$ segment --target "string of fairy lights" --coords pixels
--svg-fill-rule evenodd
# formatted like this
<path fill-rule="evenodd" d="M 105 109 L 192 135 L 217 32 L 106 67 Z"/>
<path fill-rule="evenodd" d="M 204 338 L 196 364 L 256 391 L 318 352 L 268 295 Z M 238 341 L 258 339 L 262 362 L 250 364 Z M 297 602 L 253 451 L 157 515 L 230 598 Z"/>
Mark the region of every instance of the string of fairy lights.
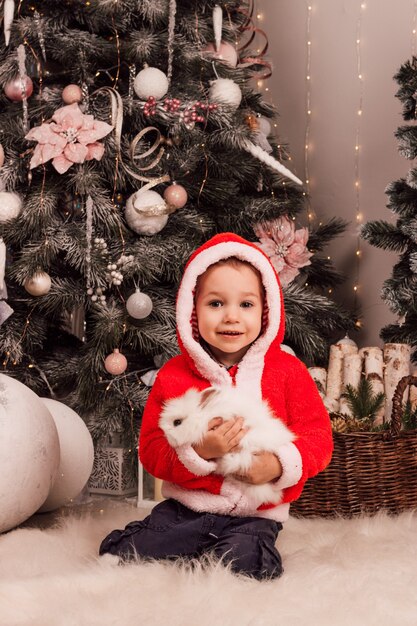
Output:
<path fill-rule="evenodd" d="M 355 212 L 357 232 L 355 256 L 355 272 L 353 290 L 354 294 L 353 307 L 355 312 L 357 310 L 358 302 L 361 250 L 361 240 L 359 232 L 360 227 L 363 221 L 363 217 L 361 209 L 361 191 L 360 168 L 361 144 L 361 124 L 363 112 L 364 82 L 364 76 L 362 68 L 362 27 L 363 15 L 367 4 L 361 1 L 359 9 L 359 16 L 356 23 L 356 39 L 355 44 L 358 93 L 358 102 L 356 118 L 355 140 L 354 151 L 354 176 L 355 198 Z M 361 327 L 361 321 L 357 319 L 356 323 L 357 327 Z"/>

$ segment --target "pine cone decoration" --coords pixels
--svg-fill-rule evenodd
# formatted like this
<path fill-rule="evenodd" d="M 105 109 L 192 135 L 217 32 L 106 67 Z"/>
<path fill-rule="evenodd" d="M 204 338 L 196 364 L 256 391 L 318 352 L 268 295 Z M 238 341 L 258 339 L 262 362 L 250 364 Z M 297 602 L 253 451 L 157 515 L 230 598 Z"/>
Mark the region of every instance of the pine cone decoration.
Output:
<path fill-rule="evenodd" d="M 335 432 L 341 433 L 345 433 L 349 430 L 348 426 L 348 422 L 345 416 L 338 414 L 332 414 L 331 417 L 331 422 L 332 430 Z"/>

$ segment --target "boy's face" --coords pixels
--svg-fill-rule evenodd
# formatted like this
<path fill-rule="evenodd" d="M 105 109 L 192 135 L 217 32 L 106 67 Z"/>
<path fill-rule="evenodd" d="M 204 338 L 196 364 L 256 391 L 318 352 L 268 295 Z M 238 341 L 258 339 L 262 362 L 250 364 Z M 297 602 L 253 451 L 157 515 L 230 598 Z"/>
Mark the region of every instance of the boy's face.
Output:
<path fill-rule="evenodd" d="M 211 267 L 200 277 L 196 303 L 196 310 L 199 332 L 201 336 L 209 345 L 215 357 L 227 367 L 240 361 L 252 343 L 260 334 L 262 325 L 263 295 L 261 282 L 257 274 L 249 265 L 221 265 Z"/>

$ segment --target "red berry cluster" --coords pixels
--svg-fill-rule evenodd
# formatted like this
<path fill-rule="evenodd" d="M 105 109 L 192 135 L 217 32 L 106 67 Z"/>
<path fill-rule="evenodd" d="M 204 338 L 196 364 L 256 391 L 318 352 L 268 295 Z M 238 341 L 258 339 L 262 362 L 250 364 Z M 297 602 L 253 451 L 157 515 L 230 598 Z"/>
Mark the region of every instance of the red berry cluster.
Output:
<path fill-rule="evenodd" d="M 150 96 L 147 100 L 144 106 L 144 113 L 146 117 L 150 117 L 150 116 L 155 114 L 156 112 L 156 101 L 155 97 L 151 96 Z"/>
<path fill-rule="evenodd" d="M 175 99 L 165 98 L 163 108 L 168 112 L 176 112 L 179 108 L 181 104 L 181 100 L 174 98 Z"/>
<path fill-rule="evenodd" d="M 192 105 L 185 110 L 183 115 L 183 119 L 186 124 L 193 122 L 204 122 L 207 118 L 201 113 L 206 111 L 206 115 L 211 111 L 217 109 L 217 104 L 213 103 L 209 104 L 206 104 L 200 101 L 197 101 Z"/>

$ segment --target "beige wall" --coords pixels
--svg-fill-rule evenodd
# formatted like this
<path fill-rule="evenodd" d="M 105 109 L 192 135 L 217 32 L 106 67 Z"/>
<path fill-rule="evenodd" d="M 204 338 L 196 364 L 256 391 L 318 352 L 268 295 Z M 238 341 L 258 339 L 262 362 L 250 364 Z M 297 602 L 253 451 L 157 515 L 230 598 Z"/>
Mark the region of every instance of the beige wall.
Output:
<path fill-rule="evenodd" d="M 412 33 L 416 10 L 416 0 L 366 0 L 362 9 L 360 0 L 263 0 L 259 0 L 257 25 L 268 33 L 269 54 L 274 66 L 273 75 L 266 83 L 271 99 L 280 113 L 277 130 L 281 140 L 288 142 L 295 172 L 304 180 L 304 149 L 307 118 L 306 111 L 307 25 L 308 3 L 311 7 L 311 108 L 309 165 L 311 206 L 318 219 L 338 215 L 351 222 L 348 232 L 328 249 L 338 268 L 344 270 L 350 277 L 335 297 L 346 306 L 352 308 L 354 301 L 353 286 L 358 278 L 357 300 L 362 310 L 362 329 L 355 339 L 362 345 L 381 345 L 379 329 L 395 318 L 380 297 L 382 282 L 390 276 L 397 255 L 376 249 L 361 241 L 361 259 L 357 270 L 355 258 L 357 246 L 355 174 L 355 149 L 360 91 L 357 67 L 357 37 L 358 19 L 361 25 L 360 55 L 363 79 L 363 113 L 361 118 L 359 164 L 360 183 L 359 206 L 364 221 L 381 218 L 390 221 L 396 221 L 386 207 L 385 186 L 408 172 L 410 163 L 398 154 L 394 132 L 402 122 L 400 101 L 394 97 L 398 85 L 392 78 L 402 63 L 410 58 L 415 44 Z"/>

